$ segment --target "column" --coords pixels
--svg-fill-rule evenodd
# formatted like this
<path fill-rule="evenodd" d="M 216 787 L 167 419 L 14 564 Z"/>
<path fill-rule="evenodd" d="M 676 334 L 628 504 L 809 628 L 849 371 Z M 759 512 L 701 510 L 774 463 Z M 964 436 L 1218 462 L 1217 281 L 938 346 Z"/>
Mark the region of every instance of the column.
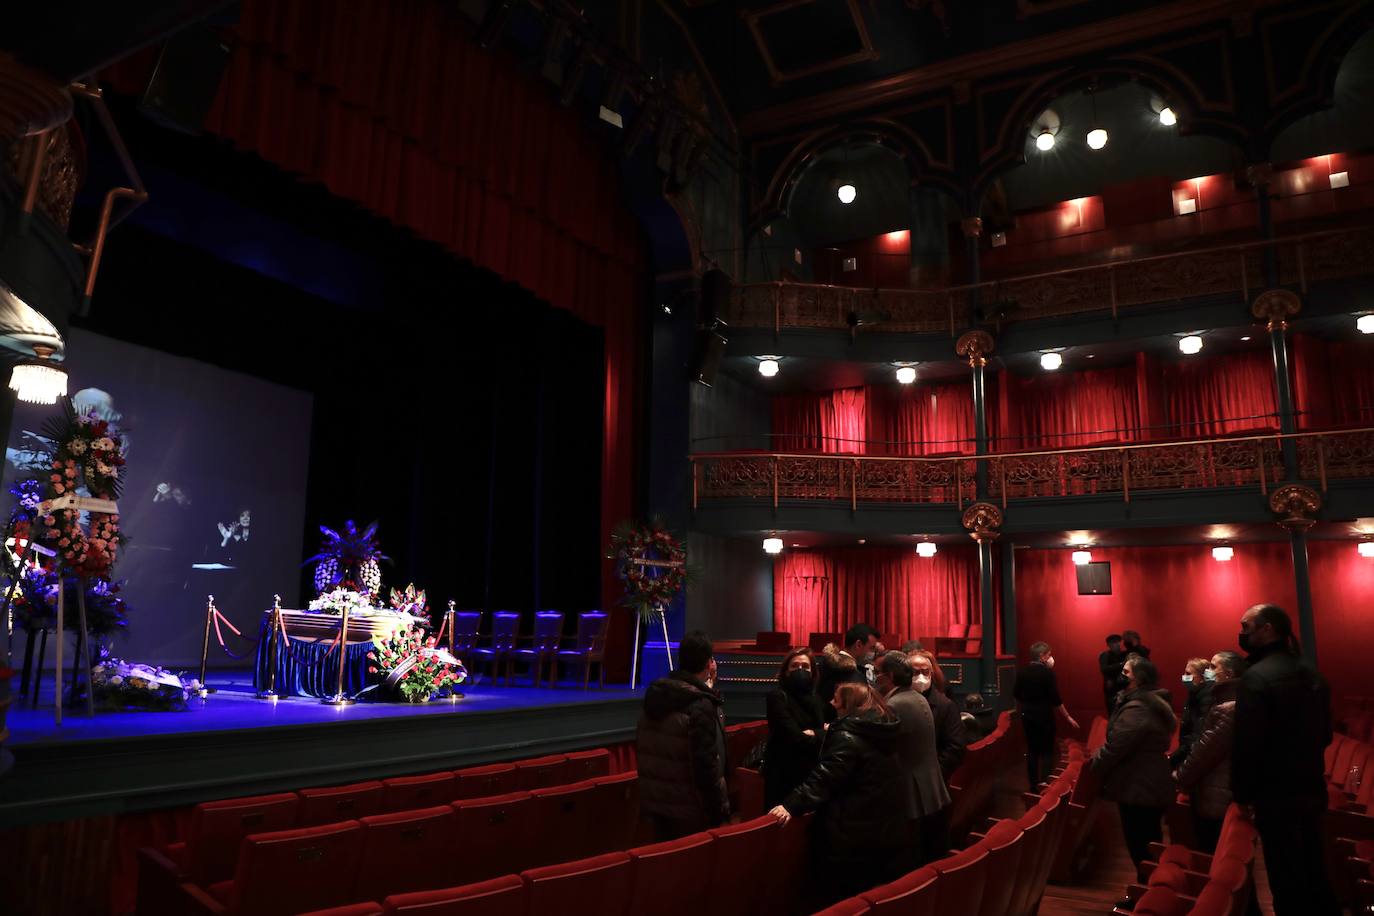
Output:
<path fill-rule="evenodd" d="M 1287 319 L 1299 312 L 1302 306 L 1301 298 L 1293 291 L 1280 288 L 1271 288 L 1257 295 L 1251 307 L 1252 314 L 1258 319 L 1265 321 L 1270 341 L 1276 396 L 1281 432 L 1291 435 L 1296 432 L 1296 413 L 1292 394 L 1291 373 L 1287 349 Z M 1286 479 L 1292 480 L 1297 478 L 1296 446 L 1292 439 L 1285 439 L 1281 445 Z"/>
<path fill-rule="evenodd" d="M 1272 492 L 1269 499 L 1269 507 L 1278 517 L 1278 524 L 1289 532 L 1297 598 L 1297 627 L 1304 658 L 1315 666 L 1317 661 L 1314 609 L 1312 604 L 1306 533 L 1315 523 L 1322 504 L 1321 497 L 1314 489 L 1298 484 L 1285 484 Z"/>
<path fill-rule="evenodd" d="M 992 544 L 998 539 L 1003 521 L 1002 510 L 994 504 L 980 501 L 969 506 L 962 514 L 962 523 L 978 546 L 980 576 L 979 591 L 981 622 L 983 629 L 981 664 L 982 693 L 989 697 L 997 695 L 996 666 L 996 614 L 993 578 Z"/>
<path fill-rule="evenodd" d="M 989 441 L 986 410 L 985 385 L 985 370 L 988 355 L 993 351 L 995 343 L 991 335 L 984 330 L 973 330 L 965 333 L 956 341 L 955 348 L 957 354 L 966 358 L 970 367 L 973 390 L 973 402 L 975 417 L 975 452 L 979 457 L 989 453 Z M 988 488 L 987 461 L 979 460 L 976 464 L 976 492 L 978 500 L 986 497 Z"/>
<path fill-rule="evenodd" d="M 1015 576 L 1015 545 L 1009 541 L 1003 541 L 1000 546 L 1002 579 L 1002 604 L 1001 625 L 1002 639 L 1000 650 L 1002 654 L 1015 655 L 1017 650 L 1017 622 Z"/>

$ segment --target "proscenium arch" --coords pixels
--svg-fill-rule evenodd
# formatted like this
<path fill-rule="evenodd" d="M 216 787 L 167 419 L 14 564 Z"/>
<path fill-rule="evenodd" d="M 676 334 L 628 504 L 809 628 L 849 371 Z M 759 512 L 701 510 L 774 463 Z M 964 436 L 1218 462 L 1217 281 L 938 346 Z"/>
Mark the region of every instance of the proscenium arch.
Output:
<path fill-rule="evenodd" d="M 1315 110 L 1330 108 L 1334 102 L 1336 80 L 1350 50 L 1374 28 L 1374 4 L 1353 5 L 1342 15 L 1335 17 L 1307 55 L 1304 70 L 1305 78 L 1298 83 L 1298 90 L 1270 112 L 1262 131 L 1260 157 L 1267 161 L 1273 142 L 1283 131 Z"/>

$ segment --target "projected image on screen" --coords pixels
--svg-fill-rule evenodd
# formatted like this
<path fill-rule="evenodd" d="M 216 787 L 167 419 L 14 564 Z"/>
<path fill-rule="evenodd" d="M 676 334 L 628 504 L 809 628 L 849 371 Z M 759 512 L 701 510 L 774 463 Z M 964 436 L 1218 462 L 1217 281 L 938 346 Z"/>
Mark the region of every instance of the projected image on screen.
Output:
<path fill-rule="evenodd" d="M 285 607 L 297 606 L 312 400 L 307 393 L 201 363 L 73 329 L 68 340 L 69 389 L 75 406 L 121 427 L 127 461 L 119 504 L 121 528 L 128 539 L 113 570 L 130 610 L 128 627 L 117 638 L 116 653 L 134 660 L 173 666 L 198 664 L 207 595 L 247 636 L 256 636 L 260 615 L 280 593 Z M 20 404 L 16 407 L 6 454 L 5 483 L 31 476 L 48 452 L 40 431 L 59 408 Z M 212 639 L 211 664 L 229 662 Z M 230 647 L 240 655 L 252 647 L 237 640 Z"/>

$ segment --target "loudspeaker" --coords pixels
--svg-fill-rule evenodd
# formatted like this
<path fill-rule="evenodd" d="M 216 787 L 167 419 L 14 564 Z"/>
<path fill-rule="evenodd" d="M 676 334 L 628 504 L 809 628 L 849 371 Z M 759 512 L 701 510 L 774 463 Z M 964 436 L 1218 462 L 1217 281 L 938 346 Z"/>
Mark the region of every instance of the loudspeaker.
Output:
<path fill-rule="evenodd" d="M 1087 564 L 1076 566 L 1078 595 L 1110 595 L 1112 591 L 1110 562 L 1092 562 Z"/>
<path fill-rule="evenodd" d="M 213 103 L 231 51 L 231 45 L 218 30 L 202 23 L 184 28 L 164 44 L 155 68 L 139 104 L 139 109 L 154 120 L 166 126 L 186 133 L 199 134 L 209 109 Z"/>
<path fill-rule="evenodd" d="M 696 369 L 693 375 L 694 380 L 708 387 L 712 387 L 727 345 L 727 339 L 714 328 L 701 332 L 698 343 L 698 357 L 696 361 Z"/>

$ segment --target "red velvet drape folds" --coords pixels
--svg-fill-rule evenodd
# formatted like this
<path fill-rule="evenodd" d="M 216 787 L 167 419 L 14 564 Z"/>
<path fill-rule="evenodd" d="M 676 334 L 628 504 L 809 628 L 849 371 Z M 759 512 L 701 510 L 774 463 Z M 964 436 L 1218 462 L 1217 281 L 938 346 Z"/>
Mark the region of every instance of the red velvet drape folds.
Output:
<path fill-rule="evenodd" d="M 605 329 L 604 417 L 602 443 L 602 528 L 605 542 L 616 521 L 633 516 L 635 484 L 635 397 L 640 347 L 638 307 L 644 251 L 637 223 L 621 200 L 616 168 L 573 111 L 559 106 L 546 86 L 508 55 L 479 48 L 456 5 L 440 0 L 244 0 L 231 59 L 205 130 L 389 219 Z M 139 90 L 143 80 L 126 66 L 110 74 L 119 88 Z M 603 580 L 603 599 L 612 602 L 620 590 L 608 565 Z M 432 307 L 461 310 L 470 304 L 452 301 Z"/>
<path fill-rule="evenodd" d="M 1187 438 L 1238 434 L 1278 429 L 1276 388 L 1272 359 L 1268 351 L 1255 350 L 1221 355 L 1201 360 L 1182 360 L 1163 366 L 1162 378 L 1171 436 Z"/>
<path fill-rule="evenodd" d="M 1293 336 L 1294 397 L 1299 427 L 1305 429 L 1374 426 L 1374 339 L 1366 338 L 1351 340 L 1331 341 L 1300 334 Z"/>
<path fill-rule="evenodd" d="M 846 388 L 821 392 L 808 392 L 775 396 L 772 402 L 773 450 L 789 452 L 865 453 L 867 412 L 864 388 Z"/>
<path fill-rule="evenodd" d="M 841 632 L 856 622 L 866 622 L 878 627 L 888 647 L 900 645 L 899 639 L 946 635 L 951 624 L 977 623 L 978 572 L 976 551 L 972 546 L 944 547 L 932 558 L 920 558 L 911 547 L 821 548 L 788 551 L 777 560 L 774 573 L 774 629 L 792 632 L 794 643 L 805 643 L 811 632 Z"/>
<path fill-rule="evenodd" d="M 1083 447 L 1105 443 L 1135 441 L 1142 437 L 1142 411 L 1140 399 L 1143 365 L 1139 363 L 1115 368 L 1061 373 L 1044 373 L 1023 378 L 1004 371 L 998 374 L 997 450 L 1010 451 Z"/>
<path fill-rule="evenodd" d="M 774 450 L 883 455 L 927 455 L 973 451 L 973 415 L 971 385 L 960 383 L 905 385 L 880 385 L 774 396 L 772 403 L 773 443 Z"/>

